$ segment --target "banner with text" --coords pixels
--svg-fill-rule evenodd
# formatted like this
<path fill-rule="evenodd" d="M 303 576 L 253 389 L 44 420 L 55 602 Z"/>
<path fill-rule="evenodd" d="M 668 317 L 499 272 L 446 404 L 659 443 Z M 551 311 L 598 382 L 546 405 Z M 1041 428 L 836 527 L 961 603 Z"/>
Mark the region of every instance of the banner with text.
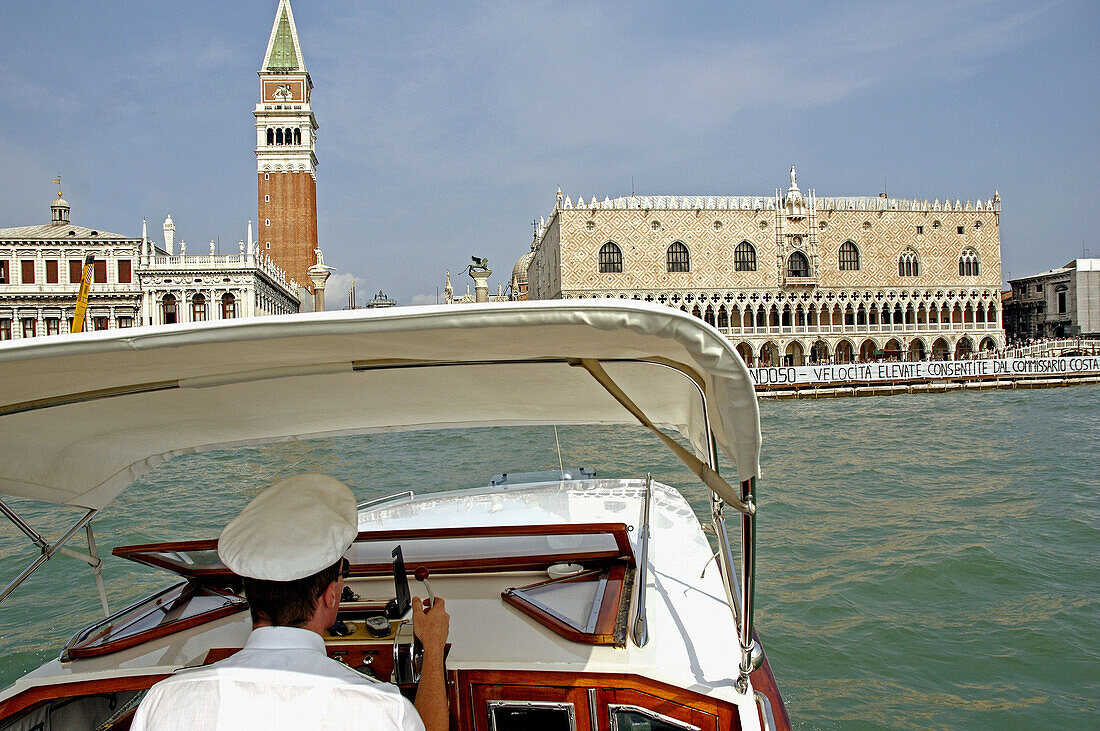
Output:
<path fill-rule="evenodd" d="M 789 366 L 749 368 L 751 376 L 757 386 L 808 385 L 842 383 L 871 383 L 889 381 L 938 380 L 973 377 L 1008 378 L 1023 376 L 1063 376 L 1077 374 L 1100 373 L 1100 357 L 1082 356 L 1076 357 L 951 361 L 863 363 L 862 364 Z"/>

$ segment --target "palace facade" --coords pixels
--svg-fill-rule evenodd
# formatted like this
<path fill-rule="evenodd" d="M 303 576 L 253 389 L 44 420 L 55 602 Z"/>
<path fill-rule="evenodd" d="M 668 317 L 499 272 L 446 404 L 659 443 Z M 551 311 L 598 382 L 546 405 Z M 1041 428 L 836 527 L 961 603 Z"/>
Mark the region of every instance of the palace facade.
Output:
<path fill-rule="evenodd" d="M 1004 345 L 1000 308 L 1001 260 L 999 233 L 1000 195 L 981 201 L 922 201 L 884 197 L 820 197 L 812 190 L 803 196 L 791 167 L 789 188 L 769 196 L 635 196 L 573 201 L 559 192 L 552 214 L 540 222 L 528 261 L 525 284 L 528 298 L 631 298 L 660 303 L 689 312 L 713 325 L 734 342 L 747 363 L 761 365 L 962 358 L 977 350 L 991 350 Z"/>
<path fill-rule="evenodd" d="M 164 224 L 164 248 L 149 240 L 144 224 L 142 237 L 131 237 L 71 223 L 69 205 L 59 194 L 51 206 L 51 223 L 0 229 L 0 340 L 70 333 L 86 255 L 93 256 L 93 277 L 84 327 L 86 331 L 287 313 L 300 311 L 299 287 L 268 257 L 256 249 L 249 224 L 249 242 L 239 241 L 237 254 L 216 254 L 212 241 L 209 253 L 187 254 L 184 241 L 175 251 L 175 226 L 169 215 Z"/>

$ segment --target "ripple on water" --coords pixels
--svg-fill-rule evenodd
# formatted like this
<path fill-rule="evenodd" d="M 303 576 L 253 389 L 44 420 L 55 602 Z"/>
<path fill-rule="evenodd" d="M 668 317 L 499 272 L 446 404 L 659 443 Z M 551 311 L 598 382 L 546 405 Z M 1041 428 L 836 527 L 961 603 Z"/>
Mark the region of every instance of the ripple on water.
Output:
<path fill-rule="evenodd" d="M 1100 442 L 1099 386 L 1047 390 L 933 394 L 879 398 L 761 403 L 764 450 L 759 493 L 757 623 L 784 696 L 798 728 L 890 728 L 1083 727 L 1096 718 L 1100 689 L 1099 504 L 1096 456 Z M 483 484 L 495 472 L 557 468 L 558 454 L 550 427 L 396 434 L 284 444 L 177 458 L 147 476 L 100 516 L 96 530 L 103 546 L 216 536 L 225 522 L 263 487 L 293 471 L 318 470 L 347 481 L 360 500 L 408 489 L 421 493 Z M 97 617 L 98 602 L 89 572 L 65 557 L 52 561 L 0 607 L 0 683 L 7 683 L 52 656 L 71 631 Z M 680 489 L 700 516 L 707 516 L 708 495 L 644 429 L 562 427 L 557 431 L 564 466 L 596 466 L 602 476 L 653 476 Z M 112 605 L 117 607 L 165 584 L 165 576 L 109 556 L 104 564 Z M 13 577 L 34 554 L 12 531 L 0 533 L 0 574 Z M 20 503 L 51 536 L 63 530 L 68 517 Z"/>

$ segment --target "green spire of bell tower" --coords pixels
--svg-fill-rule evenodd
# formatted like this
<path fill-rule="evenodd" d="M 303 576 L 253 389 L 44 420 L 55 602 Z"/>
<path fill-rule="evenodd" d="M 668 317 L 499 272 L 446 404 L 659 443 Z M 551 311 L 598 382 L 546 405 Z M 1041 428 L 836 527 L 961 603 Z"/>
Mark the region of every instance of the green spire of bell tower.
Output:
<path fill-rule="evenodd" d="M 269 56 L 266 63 L 265 68 L 269 70 L 299 70 L 299 63 L 294 42 L 293 33 L 288 15 L 287 8 L 284 4 L 278 18 Z"/>

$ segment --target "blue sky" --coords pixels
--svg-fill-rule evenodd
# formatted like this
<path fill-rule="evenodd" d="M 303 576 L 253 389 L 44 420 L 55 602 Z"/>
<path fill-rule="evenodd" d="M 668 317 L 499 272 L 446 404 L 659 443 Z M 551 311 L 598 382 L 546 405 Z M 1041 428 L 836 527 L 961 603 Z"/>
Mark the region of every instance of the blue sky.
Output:
<path fill-rule="evenodd" d="M 787 168 L 797 165 L 800 185 L 823 196 L 879 194 L 922 199 L 985 199 L 1000 190 L 1003 269 L 1016 277 L 1062 265 L 1087 250 L 1100 257 L 1092 203 L 1098 186 L 1098 4 L 1090 2 L 757 3 L 370 3 L 297 0 L 293 6 L 318 118 L 319 237 L 327 262 L 340 270 L 328 288 L 330 306 L 340 302 L 352 276 L 362 297 L 381 288 L 404 304 L 434 301 L 446 270 L 458 271 L 472 254 L 487 256 L 501 284 L 531 241 L 531 219 L 550 212 L 557 186 L 574 198 L 637 193 L 693 195 L 766 195 L 787 183 Z M 59 171 L 76 223 L 137 236 L 145 216 L 156 239 L 167 212 L 195 252 L 220 236 L 222 251 L 234 251 L 256 209 L 253 115 L 260 65 L 278 2 L 5 2 L 0 69 L 0 227 L 46 222 Z"/>

